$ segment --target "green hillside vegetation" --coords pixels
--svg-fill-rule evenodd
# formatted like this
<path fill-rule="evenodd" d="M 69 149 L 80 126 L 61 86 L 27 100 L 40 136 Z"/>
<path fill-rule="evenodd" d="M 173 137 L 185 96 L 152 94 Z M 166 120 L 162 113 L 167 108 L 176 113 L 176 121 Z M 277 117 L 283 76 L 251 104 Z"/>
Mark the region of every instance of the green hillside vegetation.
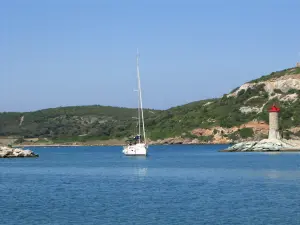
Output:
<path fill-rule="evenodd" d="M 264 91 L 264 84 L 260 84 L 251 89 L 241 90 L 236 97 L 229 97 L 225 94 L 222 98 L 203 100 L 171 108 L 167 110 L 145 110 L 145 123 L 148 135 L 151 140 L 161 139 L 178 136 L 187 137 L 192 137 L 190 131 L 196 128 L 208 128 L 216 126 L 227 127 L 227 128 L 240 125 L 255 119 L 268 122 L 268 113 L 267 109 L 274 103 L 278 104 L 281 108 L 280 119 L 280 124 L 282 131 L 296 125 L 300 125 L 300 102 L 298 98 L 295 102 L 281 102 L 276 98 L 269 100 L 269 94 Z M 23 113 L 0 113 L 0 136 L 13 136 L 27 138 L 31 138 L 35 137 L 47 139 L 57 143 L 64 142 L 95 140 L 121 139 L 126 138 L 134 134 L 136 128 L 137 120 L 132 118 L 137 116 L 136 109 L 122 108 L 96 105 L 92 106 L 62 107 Z M 256 83 L 289 74 L 300 74 L 300 68 L 292 68 L 281 71 L 275 72 L 250 82 Z M 239 137 L 246 138 L 251 137 L 253 133 L 252 129 L 240 130 L 236 133 L 231 135 L 232 139 Z M 263 107 L 262 112 L 258 113 L 254 112 L 246 114 L 240 111 L 241 106 L 250 107 Z M 295 93 L 299 94 L 299 91 L 291 89 L 287 93 L 283 93 L 279 90 L 280 94 L 288 94 Z M 201 139 L 209 140 L 213 137 L 198 137 Z M 24 120 L 21 126 L 19 126 L 20 120 L 23 115 Z"/>
<path fill-rule="evenodd" d="M 257 79 L 250 81 L 252 83 L 256 83 L 268 80 L 275 78 L 279 78 L 285 75 L 287 75 L 300 74 L 300 68 L 298 67 L 293 67 L 295 68 L 290 68 L 279 71 L 273 72 L 271 74 L 263 76 Z"/>
<path fill-rule="evenodd" d="M 26 138 L 30 138 L 39 137 L 48 138 L 56 142 L 60 142 L 60 140 L 73 141 L 81 141 L 98 139 L 101 140 L 105 140 L 113 138 L 120 138 L 132 135 L 136 126 L 136 119 L 132 118 L 137 116 L 137 112 L 136 109 L 102 106 L 94 105 L 96 106 L 87 106 L 65 107 L 54 108 L 24 113 L 0 113 L 0 136 L 14 136 Z M 144 113 L 147 120 L 160 111 L 146 109 Z M 20 125 L 21 117 L 24 116 L 24 120 L 21 126 Z"/>

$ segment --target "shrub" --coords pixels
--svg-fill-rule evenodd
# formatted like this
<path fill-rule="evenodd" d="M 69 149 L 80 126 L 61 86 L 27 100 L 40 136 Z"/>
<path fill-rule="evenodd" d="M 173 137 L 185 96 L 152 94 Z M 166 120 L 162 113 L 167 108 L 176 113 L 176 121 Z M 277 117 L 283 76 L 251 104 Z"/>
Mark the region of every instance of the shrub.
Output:
<path fill-rule="evenodd" d="M 283 92 L 279 89 L 274 89 L 274 93 L 283 94 Z"/>
<path fill-rule="evenodd" d="M 19 138 L 13 143 L 16 144 L 20 144 L 24 142 L 25 141 L 23 137 Z"/>
<path fill-rule="evenodd" d="M 252 128 L 243 128 L 239 130 L 239 134 L 241 138 L 246 138 L 253 137 L 253 135 L 254 133 Z"/>
<path fill-rule="evenodd" d="M 198 137 L 199 142 L 200 141 L 207 142 L 212 140 L 213 138 L 213 136 L 211 135 L 207 136 L 202 136 Z"/>
<path fill-rule="evenodd" d="M 228 134 L 228 138 L 229 138 L 234 141 L 237 140 L 238 140 L 239 137 L 238 132 L 234 132 L 230 134 Z"/>
<path fill-rule="evenodd" d="M 291 94 L 298 93 L 300 91 L 296 89 L 289 89 L 287 93 L 287 94 Z"/>

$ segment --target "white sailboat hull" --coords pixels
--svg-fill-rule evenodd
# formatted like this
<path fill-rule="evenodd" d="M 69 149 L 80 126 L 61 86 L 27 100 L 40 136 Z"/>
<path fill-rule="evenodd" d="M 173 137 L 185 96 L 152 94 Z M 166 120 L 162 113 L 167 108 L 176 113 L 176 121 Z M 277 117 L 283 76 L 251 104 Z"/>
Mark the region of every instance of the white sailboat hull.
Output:
<path fill-rule="evenodd" d="M 147 154 L 147 146 L 145 144 L 141 143 L 138 144 L 125 146 L 124 145 L 123 153 L 128 156 L 146 156 Z"/>

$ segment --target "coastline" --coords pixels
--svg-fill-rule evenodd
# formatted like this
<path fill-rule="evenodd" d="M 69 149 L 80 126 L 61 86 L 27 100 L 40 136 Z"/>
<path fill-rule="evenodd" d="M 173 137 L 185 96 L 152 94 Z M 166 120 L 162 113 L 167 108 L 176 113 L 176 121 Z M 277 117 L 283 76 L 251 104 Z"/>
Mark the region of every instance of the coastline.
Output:
<path fill-rule="evenodd" d="M 117 146 L 121 147 L 125 145 L 123 144 L 116 144 L 111 143 L 101 144 L 86 144 L 88 143 L 82 144 L 75 143 L 72 143 L 68 144 L 25 144 L 13 145 L 12 148 L 27 148 L 34 147 L 49 148 L 70 147 L 110 147 Z M 265 150 L 245 151 L 238 151 L 230 149 L 221 149 L 217 151 L 219 152 L 234 152 L 234 153 L 238 152 L 251 153 L 255 152 L 262 153 L 284 153 L 300 152 L 300 148 L 281 148 L 283 149 L 271 150 Z M 157 144 L 151 144 L 149 145 L 155 146 L 159 146 L 168 145 L 166 146 L 172 145 L 176 146 L 181 145 L 179 146 L 192 145 L 198 146 L 209 145 L 231 145 L 232 143 L 228 144 L 220 143 L 192 143 L 194 144 L 188 143 L 179 143 L 173 144 L 175 143 L 163 144 L 159 144 L 155 143 Z"/>
<path fill-rule="evenodd" d="M 22 142 L 16 143 L 17 138 L 2 137 L 0 140 L 0 144 L 5 146 L 22 147 L 67 147 L 90 146 L 123 146 L 128 144 L 125 139 L 120 139 L 98 140 L 91 140 L 82 142 L 78 141 L 64 141 L 54 142 L 50 140 L 48 141 L 41 141 L 37 138 L 26 139 Z M 155 145 L 231 145 L 235 143 L 229 141 L 228 142 L 220 141 L 210 141 L 206 142 L 197 140 L 197 141 L 191 139 L 175 138 L 168 138 L 161 140 L 148 140 L 148 145 L 154 146 Z"/>
<path fill-rule="evenodd" d="M 27 147 L 76 147 L 93 146 L 124 146 L 120 144 L 38 144 L 40 145 L 32 144 L 33 145 L 27 144 L 23 144 L 25 145 L 13 145 L 13 147 L 18 147 L 22 148 Z"/>
<path fill-rule="evenodd" d="M 91 147 L 102 146 L 122 146 L 126 145 L 125 143 L 123 144 L 26 144 L 12 145 L 12 147 L 24 148 L 25 147 L 82 147 L 87 146 Z M 148 144 L 152 146 L 170 145 L 229 145 L 231 144 L 217 143 L 206 143 L 188 144 L 187 143 L 181 144 L 175 144 L 171 143 L 173 144 Z"/>

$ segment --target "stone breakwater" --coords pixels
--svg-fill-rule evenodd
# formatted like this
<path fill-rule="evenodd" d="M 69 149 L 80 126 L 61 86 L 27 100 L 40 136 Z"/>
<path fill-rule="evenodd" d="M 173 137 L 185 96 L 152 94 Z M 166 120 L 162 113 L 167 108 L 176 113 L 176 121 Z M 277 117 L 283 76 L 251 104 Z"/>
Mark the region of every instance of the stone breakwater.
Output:
<path fill-rule="evenodd" d="M 239 143 L 232 146 L 226 149 L 220 151 L 229 152 L 257 152 L 276 151 L 300 151 L 300 145 L 295 145 L 291 144 L 288 140 L 282 141 L 284 140 L 277 140 L 263 139 L 265 140 L 257 141 L 252 141 Z"/>
<path fill-rule="evenodd" d="M 38 157 L 38 154 L 35 154 L 33 151 L 29 150 L 25 150 L 18 148 L 12 148 L 4 146 L 0 146 L 0 158 L 7 158 L 24 157 Z"/>

